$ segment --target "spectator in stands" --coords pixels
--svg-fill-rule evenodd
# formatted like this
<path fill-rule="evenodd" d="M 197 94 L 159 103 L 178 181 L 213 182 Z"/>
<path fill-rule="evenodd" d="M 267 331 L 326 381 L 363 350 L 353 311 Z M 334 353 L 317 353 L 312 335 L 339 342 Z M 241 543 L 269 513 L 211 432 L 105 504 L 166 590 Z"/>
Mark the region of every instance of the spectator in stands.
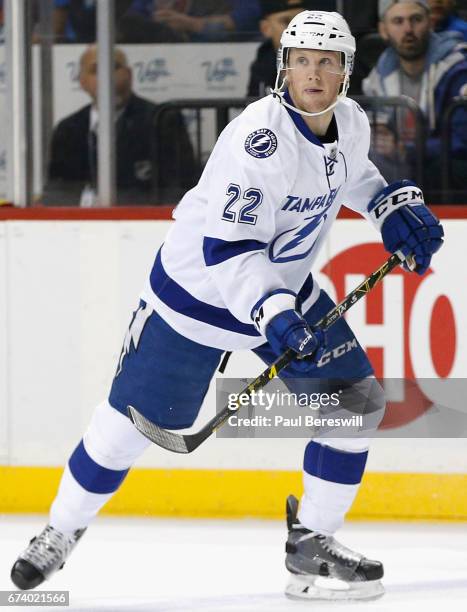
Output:
<path fill-rule="evenodd" d="M 96 0 L 54 0 L 53 21 L 53 30 L 57 42 L 81 42 L 88 43 L 95 42 L 96 38 Z M 121 0 L 118 0 L 118 4 L 122 4 Z M 125 2 L 125 5 L 129 2 Z"/>
<path fill-rule="evenodd" d="M 57 42 L 82 43 L 91 43 L 96 41 L 96 14 L 97 5 L 96 0 L 54 0 L 53 23 L 53 31 Z M 176 35 L 173 30 L 162 24 L 148 23 L 146 19 L 138 17 L 132 9 L 134 0 L 115 0 L 116 34 L 116 40 L 122 43 L 145 42 L 173 42 L 182 41 L 181 37 Z"/>
<path fill-rule="evenodd" d="M 345 1 L 339 6 L 343 6 L 343 14 L 348 23 L 352 33 L 356 37 L 357 41 L 361 35 L 377 31 L 378 17 L 378 8 L 376 0 L 358 0 L 358 2 L 353 2 Z"/>
<path fill-rule="evenodd" d="M 156 105 L 132 93 L 132 72 L 122 51 L 116 48 L 115 53 L 116 153 L 118 204 L 149 204 L 154 193 L 153 188 L 157 188 L 158 203 L 175 202 L 195 181 L 195 173 L 192 148 L 181 115 L 173 111 L 161 128 L 159 141 L 155 142 L 153 122 Z M 92 103 L 65 118 L 55 127 L 52 139 L 48 181 L 44 199 L 45 203 L 79 204 L 92 207 L 96 201 L 97 167 L 97 124 L 99 119 L 97 105 L 97 48 L 93 45 L 85 50 L 80 60 L 80 86 L 91 97 Z M 153 163 L 158 151 L 159 165 L 155 173 L 159 179 L 156 186 L 153 176 Z"/>
<path fill-rule="evenodd" d="M 387 47 L 386 41 L 376 32 L 372 32 L 356 38 L 357 45 L 354 66 L 348 94 L 351 96 L 362 95 L 362 85 L 363 81 L 369 74 L 376 64 L 380 56 Z"/>
<path fill-rule="evenodd" d="M 343 2 L 344 15 L 356 40 L 356 52 L 352 76 L 348 93 L 351 97 L 357 95 L 362 95 L 362 82 L 368 75 L 387 45 L 378 33 L 378 3 L 373 0 L 358 0 L 358 2 Z"/>
<path fill-rule="evenodd" d="M 431 20 L 432 26 L 435 32 L 456 31 L 460 32 L 467 43 L 467 22 L 459 17 L 456 13 L 456 4 L 455 0 L 429 0 L 429 4 L 431 9 Z"/>
<path fill-rule="evenodd" d="M 260 0 L 261 12 L 260 31 L 266 39 L 258 49 L 257 56 L 250 69 L 250 76 L 247 93 L 251 97 L 260 97 L 268 94 L 270 89 L 274 86 L 277 74 L 277 52 L 280 43 L 281 35 L 293 17 L 305 9 L 316 8 L 318 3 L 311 0 Z M 320 8 L 318 10 L 328 10 Z"/>
<path fill-rule="evenodd" d="M 431 30 L 428 0 L 379 0 L 380 33 L 390 46 L 382 54 L 377 64 L 363 84 L 364 94 L 372 96 L 395 96 L 406 95 L 416 101 L 427 120 L 428 130 L 427 154 L 425 164 L 427 182 L 425 187 L 435 189 L 439 187 L 440 173 L 440 149 L 441 121 L 445 111 L 455 97 L 467 93 L 467 57 L 461 34 L 454 32 L 435 34 Z M 454 161 L 454 176 L 458 185 L 464 185 L 467 168 L 464 161 L 467 155 L 467 113 L 461 109 L 453 117 L 453 137 L 451 148 Z M 403 129 L 407 138 L 413 137 L 414 131 L 410 132 L 408 124 Z"/>
<path fill-rule="evenodd" d="M 383 112 L 370 112 L 369 117 L 371 128 L 371 143 L 369 157 L 377 167 L 388 183 L 391 183 L 403 179 L 406 175 L 406 152 L 399 135 L 394 121 L 394 117 L 389 113 Z"/>
<path fill-rule="evenodd" d="M 237 40 L 257 32 L 259 13 L 258 0 L 133 0 L 130 11 L 143 16 L 149 21 L 168 27 L 182 40 L 197 42 L 221 41 L 230 38 Z"/>

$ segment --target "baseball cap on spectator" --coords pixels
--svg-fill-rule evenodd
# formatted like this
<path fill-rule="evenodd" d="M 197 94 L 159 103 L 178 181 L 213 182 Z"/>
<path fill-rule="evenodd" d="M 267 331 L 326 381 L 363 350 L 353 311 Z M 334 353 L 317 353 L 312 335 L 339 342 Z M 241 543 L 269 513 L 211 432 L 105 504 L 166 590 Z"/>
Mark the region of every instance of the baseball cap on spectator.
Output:
<path fill-rule="evenodd" d="M 261 16 L 263 19 L 269 15 L 275 13 L 287 11 L 292 9 L 296 9 L 309 10 L 313 4 L 311 0 L 261 0 L 260 4 L 261 6 Z"/>
<path fill-rule="evenodd" d="M 425 8 L 429 13 L 430 9 L 428 0 L 379 0 L 379 19 L 383 19 L 387 11 L 394 5 L 400 3 L 405 3 L 410 2 L 418 4 Z"/>

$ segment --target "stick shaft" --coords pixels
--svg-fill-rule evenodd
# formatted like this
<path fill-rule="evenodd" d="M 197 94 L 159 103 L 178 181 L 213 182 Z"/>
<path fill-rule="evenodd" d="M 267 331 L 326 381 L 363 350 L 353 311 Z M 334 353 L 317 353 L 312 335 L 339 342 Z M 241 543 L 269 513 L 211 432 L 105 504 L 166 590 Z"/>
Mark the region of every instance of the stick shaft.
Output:
<path fill-rule="evenodd" d="M 369 276 L 356 288 L 351 292 L 325 316 L 319 320 L 315 327 L 325 330 L 329 329 L 334 323 L 344 315 L 347 310 L 363 297 L 370 292 L 375 285 L 380 281 L 401 262 L 400 256 L 394 254 L 378 269 Z M 275 377 L 296 357 L 296 353 L 289 348 L 285 353 L 278 358 L 271 366 L 260 375 L 242 391 L 241 395 L 248 395 L 250 398 L 252 393 L 264 387 L 269 381 Z M 230 415 L 240 409 L 240 404 L 235 408 L 226 407 L 211 420 L 213 431 L 223 425 Z"/>
<path fill-rule="evenodd" d="M 130 418 L 140 432 L 153 442 L 169 450 L 188 453 L 194 450 L 215 431 L 221 427 L 233 413 L 237 412 L 243 405 L 238 404 L 234 407 L 226 406 L 216 415 L 198 432 L 194 434 L 181 435 L 166 431 L 150 422 L 133 407 L 128 408 Z M 317 323 L 316 327 L 326 330 L 345 314 L 349 309 L 372 290 L 379 282 L 405 259 L 401 253 L 397 252 L 389 257 L 384 264 L 370 275 Z M 243 390 L 239 395 L 251 397 L 252 393 L 259 390 L 275 377 L 296 358 L 296 353 L 288 348 L 281 356 Z"/>

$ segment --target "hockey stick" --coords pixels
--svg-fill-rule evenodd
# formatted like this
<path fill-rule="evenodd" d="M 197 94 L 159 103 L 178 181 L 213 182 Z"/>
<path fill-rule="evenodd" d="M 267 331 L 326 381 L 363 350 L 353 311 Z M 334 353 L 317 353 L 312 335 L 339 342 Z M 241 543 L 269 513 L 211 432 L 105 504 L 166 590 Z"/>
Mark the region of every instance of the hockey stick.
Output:
<path fill-rule="evenodd" d="M 131 406 L 127 408 L 129 417 L 139 432 L 152 442 L 170 451 L 180 453 L 190 453 L 203 443 L 214 431 L 222 426 L 232 414 L 238 411 L 242 406 L 238 403 L 234 408 L 226 406 L 198 432 L 193 434 L 179 434 L 161 428 L 143 416 L 138 410 Z M 407 258 L 399 251 L 389 257 L 383 265 L 369 276 L 315 325 L 325 331 L 345 314 L 347 310 L 368 293 L 389 273 Z M 295 358 L 296 354 L 292 349 L 288 349 L 270 366 L 243 390 L 238 396 L 250 395 L 262 388 Z M 411 265 L 415 265 L 412 260 Z"/>

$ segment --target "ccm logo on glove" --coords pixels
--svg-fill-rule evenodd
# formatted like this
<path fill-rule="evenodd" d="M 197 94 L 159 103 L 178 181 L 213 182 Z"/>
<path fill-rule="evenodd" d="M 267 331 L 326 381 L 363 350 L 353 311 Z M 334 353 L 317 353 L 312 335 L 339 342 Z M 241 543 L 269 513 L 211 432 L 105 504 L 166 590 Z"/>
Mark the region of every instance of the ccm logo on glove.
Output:
<path fill-rule="evenodd" d="M 374 223 L 380 228 L 387 216 L 399 207 L 407 205 L 411 206 L 424 205 L 424 200 L 423 193 L 417 185 L 408 180 L 404 180 L 393 183 L 389 185 L 373 198 L 368 207 L 368 211 Z"/>
<path fill-rule="evenodd" d="M 320 329 L 312 329 L 300 313 L 295 310 L 287 310 L 278 314 L 270 320 L 265 330 L 267 339 L 272 349 L 278 356 L 284 352 L 288 348 L 292 349 L 298 355 L 293 363 L 296 370 L 304 373 L 315 367 L 317 362 L 321 359 L 325 349 L 326 343 L 324 332 Z"/>
<path fill-rule="evenodd" d="M 314 339 L 313 338 L 309 333 L 307 336 L 300 345 L 299 347 L 299 351 L 302 352 L 310 340 Z"/>
<path fill-rule="evenodd" d="M 368 207 L 368 211 L 374 222 L 380 229 L 384 245 L 389 253 L 402 252 L 406 257 L 411 256 L 415 263 L 415 272 L 421 275 L 427 271 L 430 265 L 432 256 L 442 247 L 444 232 L 438 219 L 424 203 L 423 194 L 415 184 L 407 180 L 390 184 L 372 199 Z M 410 272 L 414 269 L 404 261 L 404 268 Z"/>

